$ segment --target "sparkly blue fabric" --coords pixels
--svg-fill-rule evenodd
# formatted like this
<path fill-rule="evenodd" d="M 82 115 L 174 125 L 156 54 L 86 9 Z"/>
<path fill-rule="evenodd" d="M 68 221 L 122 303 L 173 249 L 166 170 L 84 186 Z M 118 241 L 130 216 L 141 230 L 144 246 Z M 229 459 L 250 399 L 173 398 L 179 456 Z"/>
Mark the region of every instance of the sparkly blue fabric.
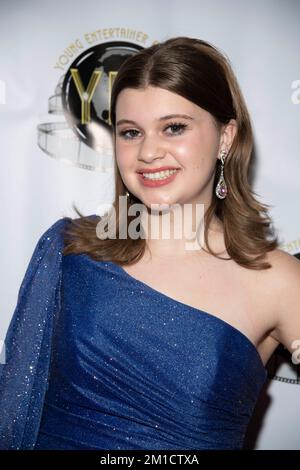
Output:
<path fill-rule="evenodd" d="M 41 237 L 35 248 L 19 290 L 17 304 L 5 338 L 5 362 L 0 364 L 0 408 L 1 412 L 0 425 L 0 449 L 29 449 L 33 448 L 37 435 L 45 392 L 47 387 L 50 357 L 54 323 L 60 308 L 60 285 L 61 281 L 62 239 L 61 231 L 65 225 L 67 218 L 57 220 Z"/>
<path fill-rule="evenodd" d="M 39 242 L 28 269 L 27 280 L 22 287 L 8 342 L 14 345 L 10 353 L 16 362 L 3 374 L 7 393 L 1 388 L 0 403 L 5 415 L 4 424 L 1 428 L 1 448 L 64 449 L 242 449 L 245 432 L 267 373 L 255 346 L 243 333 L 218 317 L 170 298 L 131 276 L 121 267 L 112 262 L 96 261 L 85 254 L 61 256 L 61 229 L 66 219 L 59 219 Z M 50 349 L 52 354 L 49 366 Z M 32 362 L 34 369 L 29 369 Z"/>

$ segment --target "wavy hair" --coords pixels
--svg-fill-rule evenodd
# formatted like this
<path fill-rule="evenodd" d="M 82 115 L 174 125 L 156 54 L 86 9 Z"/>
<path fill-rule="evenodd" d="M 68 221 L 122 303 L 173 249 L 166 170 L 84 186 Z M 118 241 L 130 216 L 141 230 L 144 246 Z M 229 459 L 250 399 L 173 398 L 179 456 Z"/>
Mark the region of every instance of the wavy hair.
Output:
<path fill-rule="evenodd" d="M 184 97 L 210 113 L 219 127 L 233 119 L 237 122 L 237 131 L 225 161 L 224 172 L 228 193 L 225 199 L 219 199 L 213 191 L 211 203 L 204 215 L 204 239 L 209 253 L 219 258 L 218 254 L 211 249 L 208 238 L 208 229 L 214 216 L 220 220 L 223 226 L 225 246 L 230 258 L 220 258 L 235 260 L 239 265 L 251 269 L 266 269 L 272 266 L 264 260 L 266 253 L 280 246 L 272 225 L 272 221 L 268 213 L 269 206 L 258 201 L 257 195 L 251 188 L 249 180 L 249 170 L 253 147 L 253 135 L 250 117 L 241 91 L 228 58 L 213 45 L 200 39 L 188 37 L 175 37 L 143 49 L 123 62 L 113 83 L 110 105 L 110 114 L 114 143 L 116 127 L 116 104 L 119 93 L 125 88 L 144 89 L 148 86 L 160 87 Z M 71 221 L 65 232 L 66 236 L 63 255 L 85 253 L 96 260 L 112 261 L 121 265 L 130 265 L 141 259 L 147 247 L 145 237 L 119 239 L 120 224 L 127 229 L 133 217 L 120 211 L 119 196 L 124 196 L 127 192 L 115 160 L 115 193 L 113 206 L 116 216 L 116 238 L 100 239 L 97 235 L 96 227 L 100 219 L 111 216 L 111 210 L 101 217 L 84 216 L 73 203 L 74 208 L 79 217 Z M 216 160 L 214 188 L 220 176 L 220 160 Z M 133 203 L 142 203 L 131 192 L 128 198 L 128 210 Z"/>

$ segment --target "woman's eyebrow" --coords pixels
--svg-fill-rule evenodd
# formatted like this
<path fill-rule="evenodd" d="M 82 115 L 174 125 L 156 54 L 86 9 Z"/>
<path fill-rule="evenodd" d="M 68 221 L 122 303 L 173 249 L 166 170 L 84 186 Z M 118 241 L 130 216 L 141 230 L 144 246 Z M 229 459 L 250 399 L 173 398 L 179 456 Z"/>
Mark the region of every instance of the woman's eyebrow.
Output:
<path fill-rule="evenodd" d="M 186 114 L 169 114 L 156 119 L 159 121 L 161 121 L 173 118 L 177 118 L 178 117 L 194 120 L 194 118 Z M 121 124 L 126 124 L 124 123 L 131 124 L 137 124 L 135 121 L 126 119 L 121 119 L 117 121 L 117 126 Z"/>

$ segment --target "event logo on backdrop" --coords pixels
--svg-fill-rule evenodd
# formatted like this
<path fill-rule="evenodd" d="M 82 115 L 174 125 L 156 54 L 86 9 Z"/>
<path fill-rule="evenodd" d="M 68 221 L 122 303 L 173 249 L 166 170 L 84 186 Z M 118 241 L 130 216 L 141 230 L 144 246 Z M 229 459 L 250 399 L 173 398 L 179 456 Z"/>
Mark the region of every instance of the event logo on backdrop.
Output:
<path fill-rule="evenodd" d="M 65 50 L 55 65 L 55 69 L 66 71 L 60 77 L 53 96 L 48 99 L 48 113 L 52 115 L 63 116 L 64 120 L 38 124 L 38 144 L 41 149 L 50 156 L 75 166 L 94 171 L 113 171 L 113 150 L 111 124 L 109 112 L 111 92 L 113 81 L 120 67 L 125 60 L 147 46 L 119 39 L 114 41 L 97 43 L 82 51 L 84 47 L 83 41 L 78 40 Z M 110 37 L 116 34 L 122 37 L 135 39 L 144 44 L 149 35 L 136 31 L 123 28 L 111 28 L 84 35 L 85 41 L 88 45 L 97 41 L 98 37 Z M 73 62 L 69 63 L 72 57 Z"/>

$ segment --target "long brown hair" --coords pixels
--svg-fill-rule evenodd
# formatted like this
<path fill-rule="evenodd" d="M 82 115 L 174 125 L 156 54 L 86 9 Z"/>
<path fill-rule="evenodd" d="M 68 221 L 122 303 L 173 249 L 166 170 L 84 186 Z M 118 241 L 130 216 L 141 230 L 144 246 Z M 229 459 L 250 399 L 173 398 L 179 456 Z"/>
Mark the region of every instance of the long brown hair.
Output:
<path fill-rule="evenodd" d="M 227 198 L 220 200 L 213 191 L 212 201 L 204 216 L 204 238 L 209 254 L 219 257 L 209 246 L 208 229 L 214 216 L 222 222 L 226 249 L 230 257 L 243 267 L 254 269 L 266 269 L 272 266 L 263 260 L 267 252 L 279 247 L 279 241 L 273 230 L 272 221 L 268 213 L 268 205 L 263 204 L 256 199 L 256 193 L 251 189 L 249 179 L 249 169 L 253 146 L 253 134 L 249 115 L 244 99 L 228 58 L 211 44 L 200 39 L 188 37 L 176 37 L 153 45 L 140 51 L 126 60 L 121 66 L 114 81 L 111 94 L 110 115 L 114 140 L 116 120 L 116 104 L 119 93 L 125 88 L 142 89 L 148 86 L 159 87 L 176 93 L 189 100 L 210 113 L 214 118 L 217 125 L 227 124 L 233 117 L 237 123 L 237 131 L 224 165 L 224 174 L 228 190 Z M 122 265 L 133 264 L 143 257 L 146 247 L 146 239 L 141 237 L 134 239 L 130 237 L 119 239 L 119 215 L 123 227 L 128 227 L 133 217 L 126 214 L 120 214 L 119 196 L 124 196 L 127 190 L 120 175 L 115 159 L 115 195 L 113 206 L 116 216 L 116 238 L 101 239 L 97 237 L 96 228 L 101 216 L 85 216 L 72 204 L 79 217 L 72 220 L 65 232 L 67 236 L 65 242 L 64 255 L 86 253 L 95 260 L 112 261 Z M 214 188 L 220 176 L 220 160 L 216 160 Z M 128 199 L 128 208 L 135 203 L 142 202 L 130 193 Z M 103 215 L 109 217 L 110 211 Z"/>

